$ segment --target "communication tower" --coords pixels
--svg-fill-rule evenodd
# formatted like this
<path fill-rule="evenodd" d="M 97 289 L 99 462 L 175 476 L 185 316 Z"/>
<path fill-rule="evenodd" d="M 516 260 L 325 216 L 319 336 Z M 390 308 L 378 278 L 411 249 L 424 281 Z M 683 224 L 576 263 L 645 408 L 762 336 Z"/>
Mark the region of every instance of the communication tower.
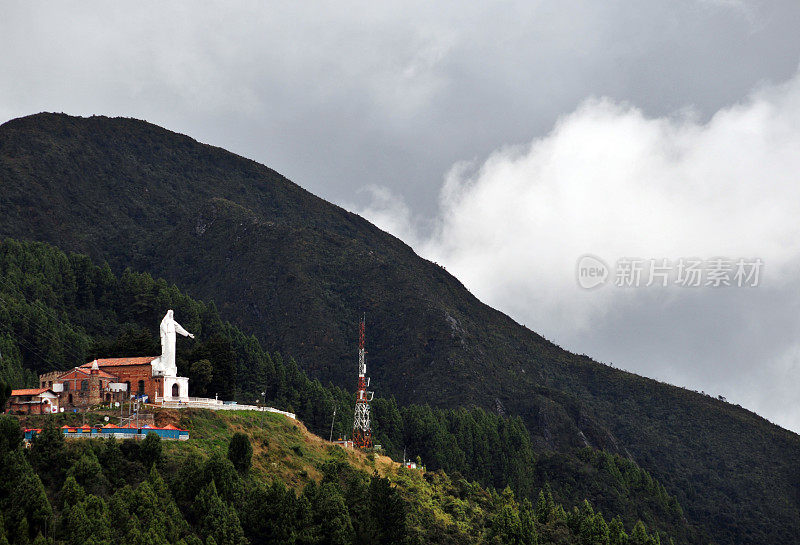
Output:
<path fill-rule="evenodd" d="M 370 414 L 370 408 L 369 404 L 373 397 L 373 392 L 367 390 L 370 383 L 369 379 L 366 375 L 365 346 L 365 318 L 363 315 L 359 325 L 358 364 L 358 382 L 354 416 L 354 420 L 352 438 L 354 447 L 364 449 L 372 448 Z"/>

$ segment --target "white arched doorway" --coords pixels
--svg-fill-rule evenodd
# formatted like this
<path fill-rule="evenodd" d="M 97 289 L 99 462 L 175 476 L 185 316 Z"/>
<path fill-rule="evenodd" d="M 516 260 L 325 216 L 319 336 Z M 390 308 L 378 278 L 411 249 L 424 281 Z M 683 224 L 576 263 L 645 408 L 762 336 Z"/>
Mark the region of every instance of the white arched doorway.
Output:
<path fill-rule="evenodd" d="M 188 378 L 184 377 L 163 377 L 163 387 L 164 399 L 174 401 L 188 401 Z"/>

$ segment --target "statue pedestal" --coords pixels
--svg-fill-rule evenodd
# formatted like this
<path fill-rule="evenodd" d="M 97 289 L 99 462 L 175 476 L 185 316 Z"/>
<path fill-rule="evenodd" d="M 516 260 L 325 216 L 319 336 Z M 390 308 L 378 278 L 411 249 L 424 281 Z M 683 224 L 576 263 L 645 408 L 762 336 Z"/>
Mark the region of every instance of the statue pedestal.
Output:
<path fill-rule="evenodd" d="M 187 377 L 165 376 L 163 379 L 163 383 L 164 387 L 163 394 L 164 399 L 168 401 L 188 401 L 189 397 L 188 392 L 188 386 L 189 380 Z"/>

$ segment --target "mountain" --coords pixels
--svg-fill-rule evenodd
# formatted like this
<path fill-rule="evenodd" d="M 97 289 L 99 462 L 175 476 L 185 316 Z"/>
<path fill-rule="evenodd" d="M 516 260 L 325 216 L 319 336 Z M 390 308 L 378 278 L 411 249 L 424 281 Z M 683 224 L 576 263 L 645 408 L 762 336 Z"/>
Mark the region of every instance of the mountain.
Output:
<path fill-rule="evenodd" d="M 689 522 L 707 529 L 717 543 L 793 543 L 800 531 L 800 438 L 744 409 L 707 396 L 620 371 L 566 351 L 479 301 L 444 269 L 417 256 L 410 247 L 356 215 L 317 198 L 265 166 L 139 120 L 100 117 L 78 118 L 60 114 L 39 114 L 0 125 L 0 236 L 49 242 L 65 250 L 86 253 L 97 262 L 107 261 L 116 273 L 130 266 L 177 283 L 194 297 L 215 302 L 223 318 L 256 335 L 265 347 L 293 355 L 311 376 L 350 390 L 354 384 L 355 325 L 361 313 L 366 311 L 369 372 L 378 395 L 395 396 L 400 404 L 416 403 L 448 408 L 477 406 L 522 417 L 538 453 L 567 453 L 586 446 L 631 458 L 677 497 Z"/>

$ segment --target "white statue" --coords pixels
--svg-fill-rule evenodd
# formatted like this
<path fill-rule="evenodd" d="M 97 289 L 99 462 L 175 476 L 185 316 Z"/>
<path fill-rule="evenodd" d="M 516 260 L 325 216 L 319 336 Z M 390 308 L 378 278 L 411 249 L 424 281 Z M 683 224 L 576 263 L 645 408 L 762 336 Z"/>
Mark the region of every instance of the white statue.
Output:
<path fill-rule="evenodd" d="M 152 363 L 154 374 L 158 374 L 170 377 L 177 377 L 176 355 L 176 333 L 193 338 L 194 335 L 185 330 L 182 326 L 175 321 L 173 317 L 173 310 L 168 310 L 160 325 L 160 334 L 162 353 L 160 357 L 155 359 Z"/>

